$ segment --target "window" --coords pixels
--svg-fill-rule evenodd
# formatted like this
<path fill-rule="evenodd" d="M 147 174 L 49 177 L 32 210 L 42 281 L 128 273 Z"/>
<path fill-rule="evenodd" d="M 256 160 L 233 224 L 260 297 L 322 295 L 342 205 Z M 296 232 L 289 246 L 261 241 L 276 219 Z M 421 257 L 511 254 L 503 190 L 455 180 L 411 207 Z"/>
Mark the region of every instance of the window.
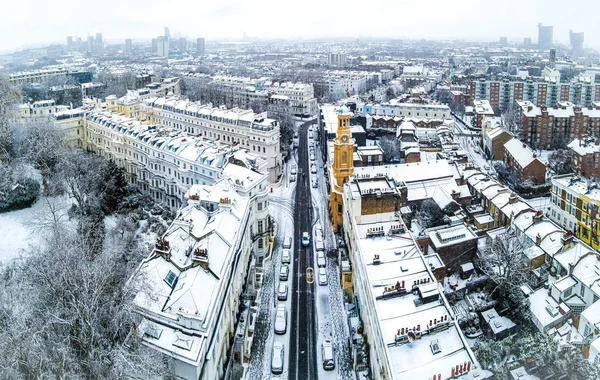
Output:
<path fill-rule="evenodd" d="M 580 295 L 583 299 L 585 296 L 585 286 L 582 284 L 580 284 Z"/>
<path fill-rule="evenodd" d="M 261 211 L 263 207 L 263 203 L 262 202 L 258 202 L 257 205 L 257 210 L 260 211 Z"/>
<path fill-rule="evenodd" d="M 261 220 L 262 221 L 258 221 L 258 232 L 260 235 L 263 231 L 263 221 Z"/>
<path fill-rule="evenodd" d="M 342 152 L 342 159 L 341 161 L 342 165 L 346 165 L 347 163 L 347 152 Z"/>
<path fill-rule="evenodd" d="M 176 280 L 177 278 L 176 274 L 170 270 L 169 270 L 167 274 L 164 279 L 164 280 L 169 286 L 169 287 L 173 288 Z"/>
<path fill-rule="evenodd" d="M 261 249 L 263 248 L 263 240 L 264 239 L 260 238 L 258 240 L 258 248 Z"/>

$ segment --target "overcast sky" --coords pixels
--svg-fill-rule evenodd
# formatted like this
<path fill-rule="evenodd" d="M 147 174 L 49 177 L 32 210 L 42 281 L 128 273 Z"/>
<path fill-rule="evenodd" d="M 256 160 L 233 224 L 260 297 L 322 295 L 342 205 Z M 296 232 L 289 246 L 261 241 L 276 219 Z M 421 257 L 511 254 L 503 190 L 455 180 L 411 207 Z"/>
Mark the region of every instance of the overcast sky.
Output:
<path fill-rule="evenodd" d="M 105 41 L 118 42 L 128 38 L 140 40 L 162 35 L 164 26 L 170 26 L 172 36 L 179 33 L 182 37 L 216 39 L 240 39 L 244 32 L 249 36 L 266 38 L 321 37 L 459 38 L 486 39 L 494 40 L 502 36 L 521 41 L 523 37 L 531 37 L 535 44 L 537 40 L 537 24 L 554 25 L 554 41 L 568 43 L 568 30 L 585 31 L 585 46 L 600 47 L 600 1 L 516 0 L 497 1 L 467 0 L 372 0 L 366 1 L 344 0 L 253 0 L 249 1 L 227 0 L 160 0 L 105 0 L 94 2 L 75 0 L 6 0 L 9 5 L 0 14 L 0 51 L 13 50 L 27 45 L 54 42 L 64 43 L 67 35 L 88 36 L 102 31 Z"/>

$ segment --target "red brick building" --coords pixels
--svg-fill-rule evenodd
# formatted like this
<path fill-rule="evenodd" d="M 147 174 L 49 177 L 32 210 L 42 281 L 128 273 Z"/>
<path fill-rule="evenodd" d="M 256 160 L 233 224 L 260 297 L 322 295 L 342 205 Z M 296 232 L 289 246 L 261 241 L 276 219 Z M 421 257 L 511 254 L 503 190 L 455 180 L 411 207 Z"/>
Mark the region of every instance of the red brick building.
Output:
<path fill-rule="evenodd" d="M 552 142 L 558 139 L 562 139 L 568 143 L 576 138 L 581 139 L 587 134 L 597 135 L 600 131 L 600 108 L 590 106 L 590 107 L 581 108 L 569 103 L 560 103 L 556 107 L 536 106 L 528 101 L 518 103 L 521 109 L 521 117 L 523 128 L 523 140 L 530 146 L 537 148 L 551 148 Z"/>
<path fill-rule="evenodd" d="M 578 174 L 588 178 L 600 179 L 600 142 L 592 137 L 585 137 L 582 139 L 574 139 L 568 146 L 569 150 L 573 153 L 574 161 Z"/>
<path fill-rule="evenodd" d="M 546 166 L 538 159 L 536 154 L 524 143 L 515 138 L 513 138 L 504 145 L 505 153 L 505 162 L 511 170 L 516 171 L 523 179 L 532 181 L 537 184 L 544 183 L 546 175 Z"/>

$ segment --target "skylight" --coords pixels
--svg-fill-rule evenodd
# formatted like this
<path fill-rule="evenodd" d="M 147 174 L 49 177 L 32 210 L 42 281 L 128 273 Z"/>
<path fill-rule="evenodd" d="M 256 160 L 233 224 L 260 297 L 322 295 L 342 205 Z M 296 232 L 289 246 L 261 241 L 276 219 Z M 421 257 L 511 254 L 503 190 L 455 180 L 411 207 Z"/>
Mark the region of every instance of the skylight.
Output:
<path fill-rule="evenodd" d="M 430 347 L 433 355 L 437 354 L 441 352 L 441 347 L 437 338 L 430 343 Z"/>
<path fill-rule="evenodd" d="M 173 345 L 180 348 L 188 351 L 191 350 L 192 345 L 193 341 L 190 339 L 185 337 L 178 334 L 176 337 L 175 342 L 174 340 Z"/>
<path fill-rule="evenodd" d="M 176 274 L 170 270 L 169 271 L 165 277 L 164 280 L 169 286 L 169 287 L 173 288 L 174 285 L 177 278 Z"/>

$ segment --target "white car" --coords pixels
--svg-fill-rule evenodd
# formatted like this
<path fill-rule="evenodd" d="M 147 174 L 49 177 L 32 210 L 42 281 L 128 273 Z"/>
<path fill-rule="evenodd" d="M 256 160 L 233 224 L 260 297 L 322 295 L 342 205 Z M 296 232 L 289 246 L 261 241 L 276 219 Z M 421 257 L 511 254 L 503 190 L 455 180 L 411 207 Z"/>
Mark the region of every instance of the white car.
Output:
<path fill-rule="evenodd" d="M 316 165 L 312 164 L 310 169 L 311 171 L 311 173 L 316 174 L 317 172 L 317 170 Z"/>
<path fill-rule="evenodd" d="M 291 174 L 289 180 L 291 182 L 295 182 L 296 180 L 296 176 L 295 174 Z"/>
<path fill-rule="evenodd" d="M 284 304 L 280 304 L 277 309 L 274 328 L 274 332 L 279 335 L 282 335 L 286 333 L 287 329 L 287 313 Z"/>
<path fill-rule="evenodd" d="M 278 291 L 278 300 L 283 301 L 287 300 L 288 290 L 288 285 L 283 283 L 280 283 Z"/>
<path fill-rule="evenodd" d="M 283 248 L 286 249 L 291 249 L 292 243 L 292 238 L 290 235 L 286 235 L 284 238 L 283 243 Z"/>
<path fill-rule="evenodd" d="M 311 161 L 315 161 L 315 157 L 314 153 L 311 153 L 310 155 L 310 159 Z"/>
<path fill-rule="evenodd" d="M 322 251 L 317 251 L 317 263 L 318 267 L 325 267 L 326 265 L 325 257 L 324 256 L 324 252 Z"/>
<path fill-rule="evenodd" d="M 310 234 L 309 236 L 308 232 L 303 232 L 302 237 L 302 245 L 306 247 L 307 246 L 310 244 Z"/>
<path fill-rule="evenodd" d="M 313 181 L 312 179 L 312 187 L 314 188 L 318 188 L 318 182 L 315 178 Z"/>
<path fill-rule="evenodd" d="M 297 168 L 295 164 L 294 164 L 291 166 L 290 173 L 294 175 L 297 174 Z"/>
<path fill-rule="evenodd" d="M 315 239 L 315 249 L 318 251 L 324 251 L 324 243 L 322 237 L 317 235 L 317 236 Z"/>
<path fill-rule="evenodd" d="M 277 341 L 273 343 L 272 354 L 271 370 L 273 374 L 279 374 L 283 373 L 284 361 L 284 347 L 283 343 Z"/>
<path fill-rule="evenodd" d="M 330 341 L 326 341 L 324 342 L 323 342 L 321 347 L 322 357 L 322 364 L 324 369 L 329 371 L 335 369 L 335 362 L 333 352 L 333 347 L 331 342 Z"/>
<path fill-rule="evenodd" d="M 289 264 L 291 260 L 291 251 L 288 249 L 283 249 L 282 253 L 281 262 L 284 264 Z"/>
<path fill-rule="evenodd" d="M 321 286 L 327 285 L 327 277 L 325 268 L 319 268 L 318 279 L 318 280 L 319 285 L 323 285 Z"/>

